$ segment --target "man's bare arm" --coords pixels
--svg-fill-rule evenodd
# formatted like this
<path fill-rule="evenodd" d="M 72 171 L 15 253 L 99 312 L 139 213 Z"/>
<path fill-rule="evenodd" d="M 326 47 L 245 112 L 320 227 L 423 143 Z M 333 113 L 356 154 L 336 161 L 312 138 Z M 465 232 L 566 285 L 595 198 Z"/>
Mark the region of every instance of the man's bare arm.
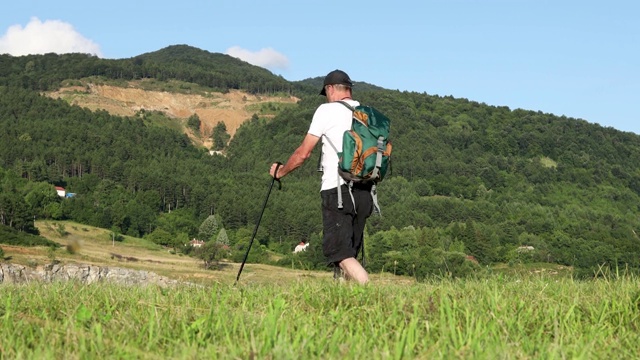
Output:
<path fill-rule="evenodd" d="M 310 156 L 314 148 L 318 142 L 320 138 L 314 135 L 307 134 L 303 140 L 300 146 L 297 148 L 284 165 L 278 168 L 278 172 L 276 175 L 275 172 L 278 164 L 273 164 L 270 170 L 270 175 L 278 179 L 283 177 L 294 170 L 301 166 Z"/>

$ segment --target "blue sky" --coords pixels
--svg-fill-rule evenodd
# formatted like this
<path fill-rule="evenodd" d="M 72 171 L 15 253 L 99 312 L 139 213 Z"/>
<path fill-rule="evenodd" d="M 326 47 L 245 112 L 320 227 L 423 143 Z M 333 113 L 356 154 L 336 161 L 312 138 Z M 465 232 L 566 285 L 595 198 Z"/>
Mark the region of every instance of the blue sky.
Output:
<path fill-rule="evenodd" d="M 637 107 L 640 97 L 640 1 L 509 0 L 321 1 L 288 0 L 178 1 L 119 0 L 95 1 L 4 0 L 0 20 L 0 52 L 15 55 L 51 52 L 88 52 L 106 58 L 127 58 L 175 44 L 187 44 L 212 52 L 226 53 L 263 67 L 292 81 L 324 75 L 337 67 L 348 72 L 354 81 L 363 81 L 387 88 L 463 98 L 492 105 L 538 111 L 582 119 L 605 126 L 640 134 L 640 112 Z"/>

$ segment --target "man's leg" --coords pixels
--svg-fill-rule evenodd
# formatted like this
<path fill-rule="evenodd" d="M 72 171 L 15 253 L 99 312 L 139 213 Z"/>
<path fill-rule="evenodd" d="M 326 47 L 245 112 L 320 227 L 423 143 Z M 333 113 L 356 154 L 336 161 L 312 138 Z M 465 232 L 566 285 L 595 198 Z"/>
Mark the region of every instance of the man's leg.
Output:
<path fill-rule="evenodd" d="M 340 268 L 344 271 L 347 280 L 354 280 L 361 284 L 366 284 L 369 280 L 367 271 L 361 265 L 355 258 L 351 257 L 343 260 L 339 263 Z"/>
<path fill-rule="evenodd" d="M 370 190 L 354 189 L 354 194 L 357 211 L 353 217 L 351 226 L 352 236 L 352 244 L 355 250 L 355 257 L 350 257 L 343 260 L 339 263 L 340 268 L 344 271 L 346 278 L 350 280 L 354 280 L 361 284 L 365 284 L 369 282 L 368 274 L 360 262 L 356 259 L 357 255 L 360 251 L 364 251 L 363 246 L 363 239 L 366 220 L 370 215 L 373 209 L 373 205 Z"/>

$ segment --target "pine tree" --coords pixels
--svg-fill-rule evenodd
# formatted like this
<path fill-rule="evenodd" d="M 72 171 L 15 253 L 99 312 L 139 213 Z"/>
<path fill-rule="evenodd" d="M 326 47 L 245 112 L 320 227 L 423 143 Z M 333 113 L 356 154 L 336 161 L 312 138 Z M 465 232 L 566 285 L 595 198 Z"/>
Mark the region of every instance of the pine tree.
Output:
<path fill-rule="evenodd" d="M 213 142 L 213 150 L 223 150 L 226 146 L 230 138 L 230 136 L 227 131 L 226 124 L 221 121 L 216 124 L 213 130 L 212 138 Z"/>
<path fill-rule="evenodd" d="M 227 235 L 226 231 L 223 227 L 219 232 L 217 237 L 216 239 L 216 243 L 224 245 L 229 245 L 229 239 Z"/>
<path fill-rule="evenodd" d="M 198 236 L 201 240 L 208 241 L 212 239 L 217 233 L 219 228 L 218 222 L 215 215 L 209 215 L 202 223 L 199 228 Z"/>

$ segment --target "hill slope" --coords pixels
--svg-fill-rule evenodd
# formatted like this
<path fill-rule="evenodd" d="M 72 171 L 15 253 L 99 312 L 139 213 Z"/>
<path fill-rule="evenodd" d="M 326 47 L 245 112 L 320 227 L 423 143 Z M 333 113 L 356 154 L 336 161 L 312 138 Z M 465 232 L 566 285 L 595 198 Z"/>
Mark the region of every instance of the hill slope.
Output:
<path fill-rule="evenodd" d="M 282 80 L 259 69 L 252 81 L 236 72 L 247 65 L 225 57 L 232 64 L 207 74 L 207 61 L 189 64 L 189 56 L 151 58 L 107 62 L 84 56 L 50 56 L 14 58 L 0 57 L 0 61 L 15 72 L 0 70 L 0 111 L 0 182 L 3 189 L 0 207 L 25 224 L 36 214 L 38 218 L 68 219 L 105 228 L 115 228 L 127 235 L 148 237 L 160 243 L 170 239 L 200 236 L 199 226 L 213 213 L 224 223 L 227 240 L 237 254 L 246 248 L 269 179 L 267 171 L 272 161 L 285 161 L 306 133 L 313 111 L 324 100 L 308 85 L 319 78 L 272 88 Z M 371 217 L 367 229 L 367 252 L 373 272 L 391 269 L 419 278 L 445 273 L 460 277 L 474 271 L 466 256 L 472 256 L 481 264 L 547 261 L 583 269 L 586 274 L 602 265 L 640 270 L 640 244 L 638 240 L 640 209 L 640 137 L 578 120 L 545 113 L 491 106 L 463 99 L 373 88 L 356 92 L 356 98 L 381 110 L 392 119 L 393 154 L 391 175 L 378 187 L 384 217 Z M 227 157 L 210 156 L 174 130 L 149 125 L 143 117 L 119 117 L 69 106 L 66 102 L 38 96 L 35 91 L 58 89 L 65 84 L 57 80 L 83 81 L 87 76 L 121 83 L 110 91 L 120 92 L 133 86 L 156 92 L 164 87 L 176 92 L 175 99 L 187 95 L 203 96 L 194 102 L 206 102 L 218 85 L 222 94 L 235 94 L 236 87 L 260 97 L 296 93 L 301 100 L 239 125 L 227 149 Z M 308 162 L 285 180 L 285 186 L 271 197 L 257 237 L 256 257 L 279 252 L 283 264 L 290 262 L 290 246 L 304 240 L 319 245 L 321 233 L 316 151 Z M 80 195 L 64 200 L 49 196 L 52 182 Z M 114 95 L 108 102 L 130 110 L 142 105 Z M 94 94 L 81 83 L 79 94 L 66 93 L 62 96 L 90 97 Z M 309 268 L 324 266 L 320 258 L 305 259 Z M 171 99 L 163 98 L 164 110 L 171 110 Z M 210 55 L 187 48 L 197 58 Z M 13 203 L 22 211 L 8 212 Z M 534 250 L 523 254 L 520 247 Z M 152 95 L 140 93 L 141 100 Z"/>
<path fill-rule="evenodd" d="M 20 247 L 0 243 L 6 258 L 12 263 L 33 267 L 41 266 L 55 262 L 63 264 L 81 264 L 125 268 L 152 272 L 179 281 L 193 283 L 201 283 L 209 285 L 213 282 L 227 284 L 234 284 L 240 264 L 224 260 L 220 270 L 214 271 L 204 269 L 202 261 L 193 257 L 176 254 L 165 248 L 143 239 L 125 236 L 122 241 L 111 241 L 111 231 L 69 221 L 37 221 L 36 225 L 43 237 L 61 245 L 56 251 L 43 247 Z M 248 263 L 243 270 L 242 281 L 249 283 L 286 283 L 307 278 L 330 279 L 333 272 L 309 270 L 299 266 L 284 268 L 261 264 Z M 389 274 L 373 274 L 373 278 L 379 283 L 413 283 L 413 279 Z M 64 229 L 63 236 L 59 229 Z M 72 253 L 66 249 L 73 249 Z"/>
<path fill-rule="evenodd" d="M 47 96 L 54 98 L 62 98 L 71 104 L 94 110 L 104 110 L 113 115 L 124 116 L 135 116 L 142 111 L 163 113 L 174 120 L 185 133 L 193 133 L 185 126 L 187 118 L 195 114 L 201 120 L 200 133 L 192 139 L 208 148 L 212 146 L 212 132 L 217 123 L 224 122 L 231 138 L 242 123 L 250 119 L 254 114 L 264 117 L 273 117 L 281 108 L 295 104 L 299 99 L 292 96 L 280 95 L 281 96 L 255 95 L 237 89 L 223 93 L 203 90 L 197 91 L 186 91 L 194 84 L 182 83 L 177 86 L 182 92 L 153 90 L 149 88 L 170 88 L 170 83 L 151 80 L 128 81 L 125 86 L 108 85 L 96 79 L 87 79 L 82 81 L 76 81 L 73 86 L 64 86 L 55 91 L 47 92 Z"/>

